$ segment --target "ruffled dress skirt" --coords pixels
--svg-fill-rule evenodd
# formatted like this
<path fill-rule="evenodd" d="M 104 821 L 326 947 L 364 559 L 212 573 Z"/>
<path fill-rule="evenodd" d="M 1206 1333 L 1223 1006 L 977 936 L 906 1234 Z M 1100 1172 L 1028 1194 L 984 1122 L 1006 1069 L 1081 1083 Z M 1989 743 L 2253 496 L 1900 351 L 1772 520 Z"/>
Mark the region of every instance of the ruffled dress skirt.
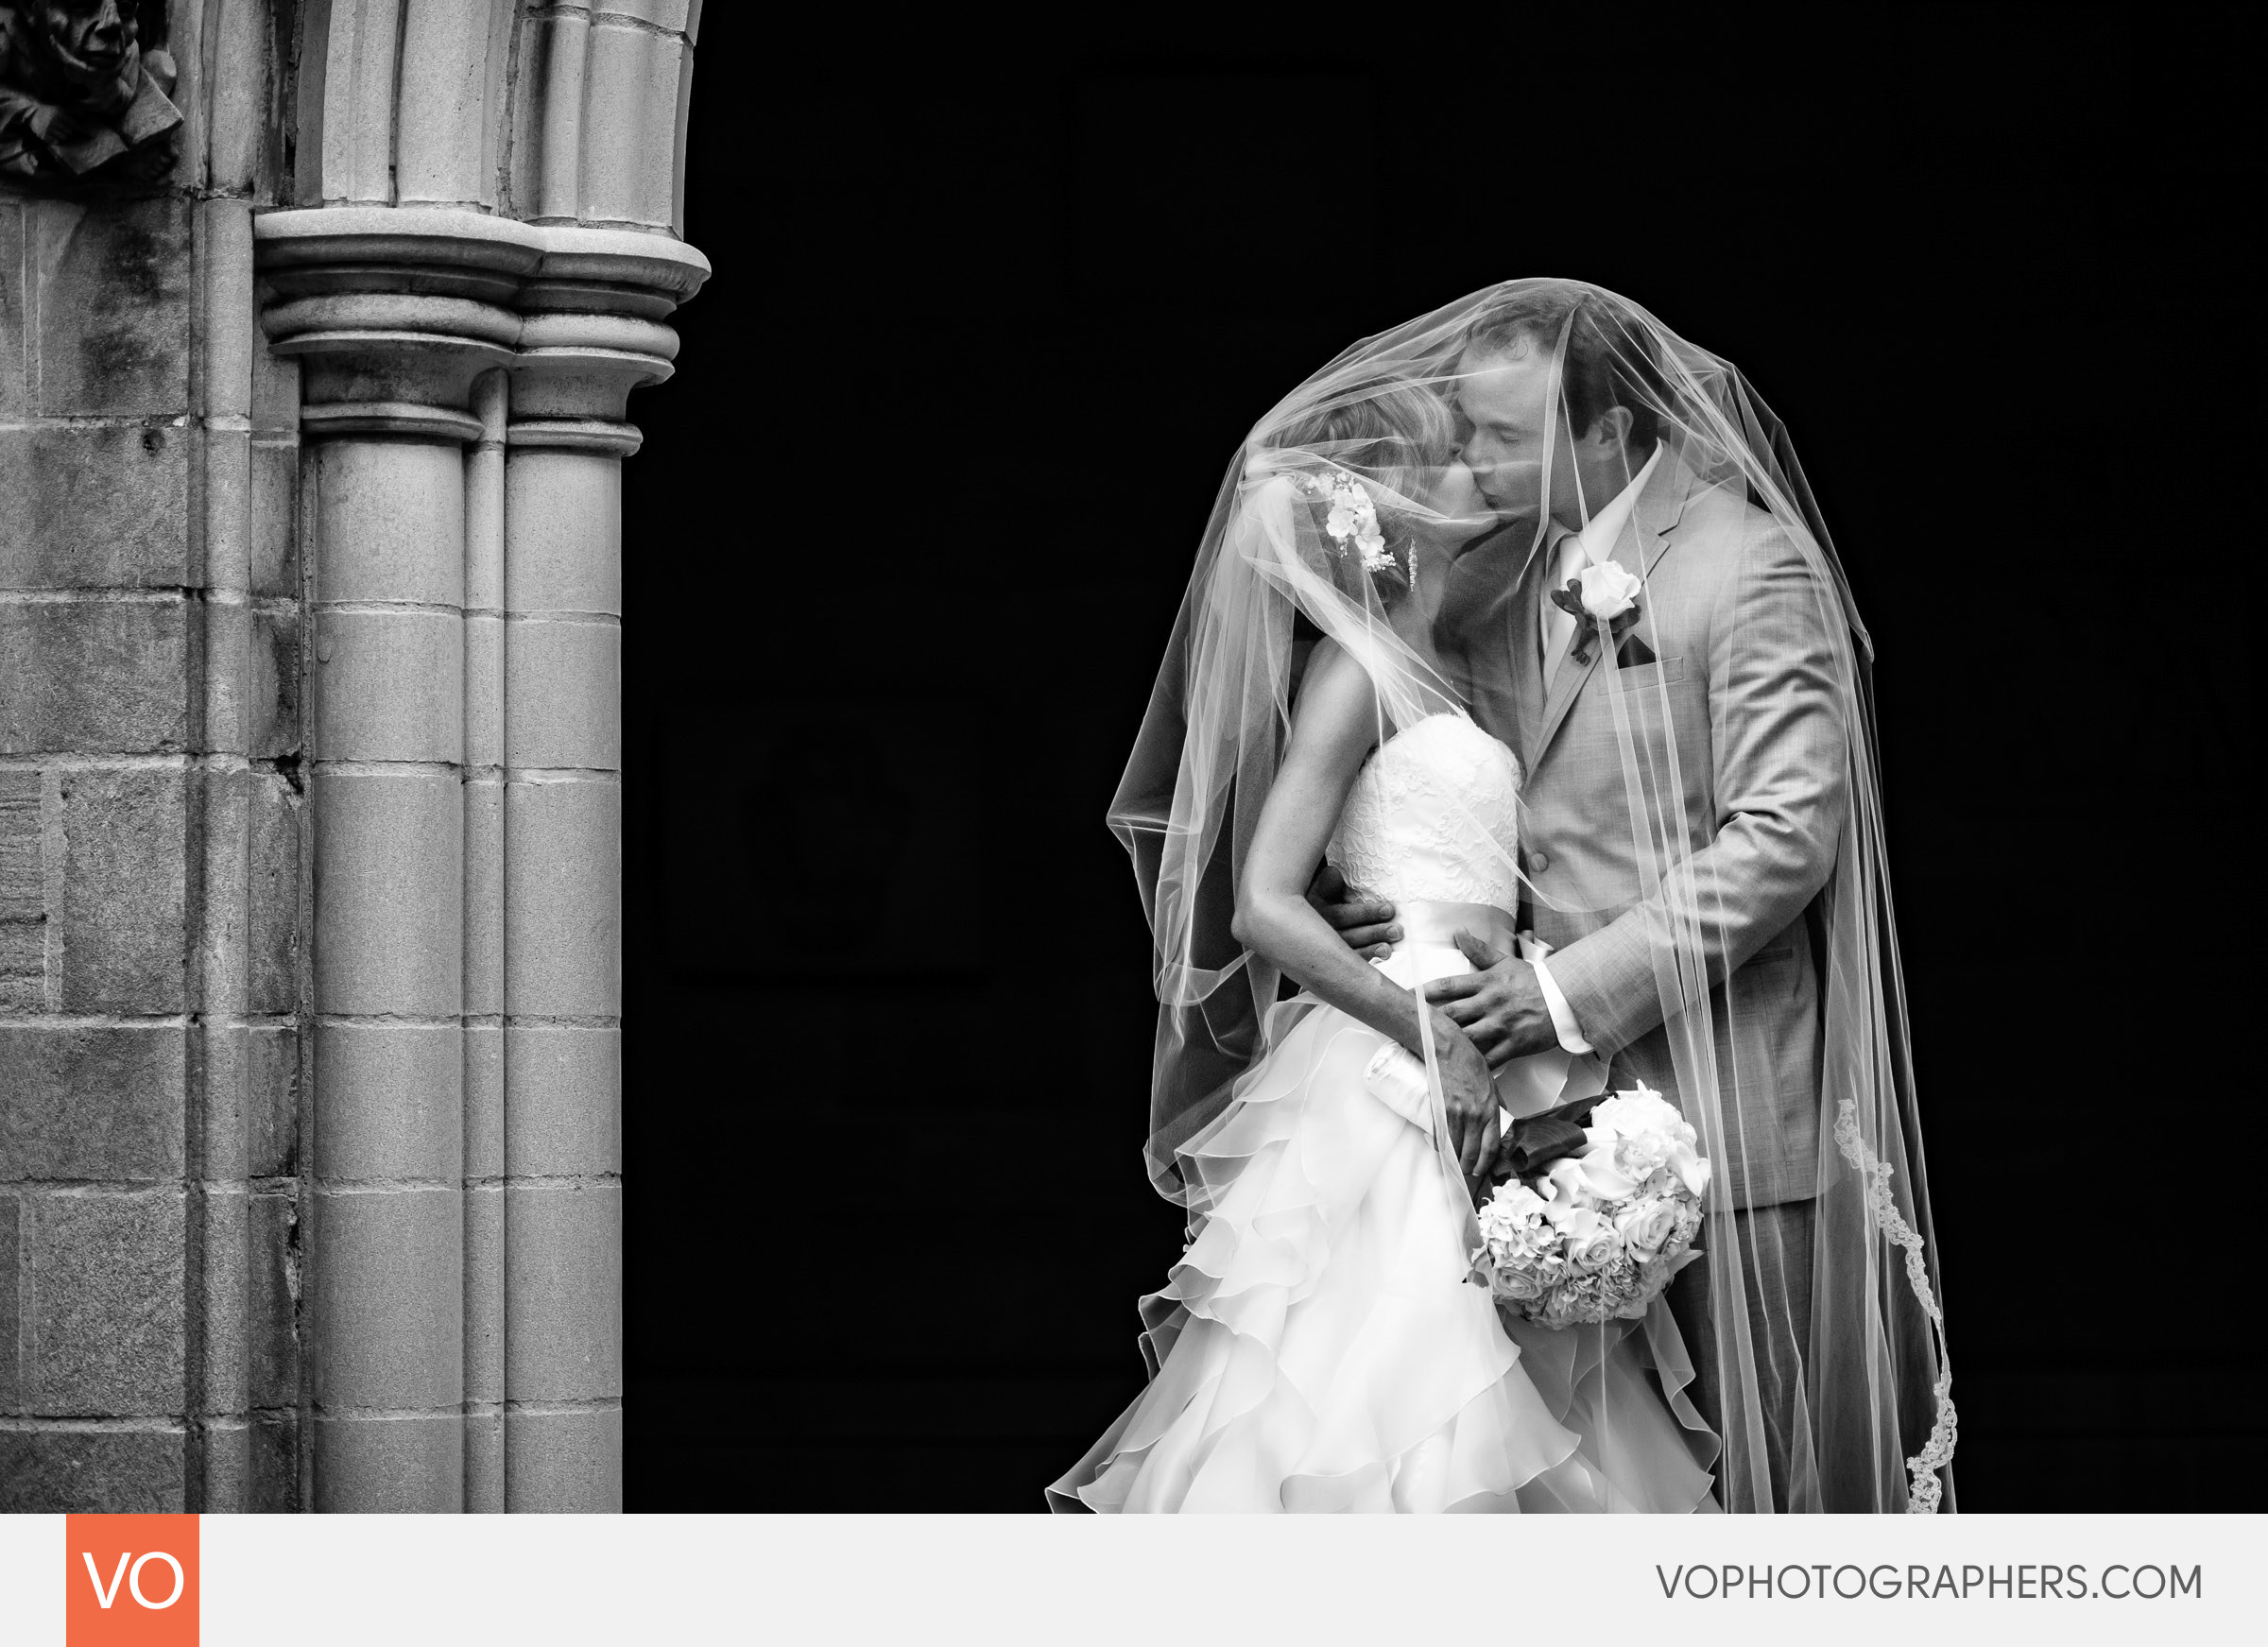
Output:
<path fill-rule="evenodd" d="M 1193 1196 L 1194 1236 L 1163 1289 L 1141 1302 L 1151 1382 L 1080 1462 L 1047 1490 L 1050 1508 L 1078 1512 L 1685 1512 L 1715 1509 L 1710 1470 L 1719 1446 L 1686 1395 L 1693 1368 L 1666 1305 L 1658 1299 L 1644 1320 L 1554 1331 L 1501 1315 L 1486 1290 L 1468 1281 L 1461 1194 L 1429 1131 L 1370 1092 L 1364 1071 L 1384 1038 L 1336 1010 L 1306 998 L 1277 1009 L 1291 1023 L 1225 1111 L 1179 1151 Z M 1400 982 L 1469 969 L 1459 952 L 1406 944 L 1385 967 Z"/>

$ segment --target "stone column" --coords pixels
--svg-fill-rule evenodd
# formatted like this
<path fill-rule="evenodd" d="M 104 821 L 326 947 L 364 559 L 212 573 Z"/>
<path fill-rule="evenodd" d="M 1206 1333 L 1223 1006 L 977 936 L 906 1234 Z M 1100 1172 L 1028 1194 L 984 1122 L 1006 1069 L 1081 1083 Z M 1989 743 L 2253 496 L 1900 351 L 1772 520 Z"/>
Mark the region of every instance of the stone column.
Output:
<path fill-rule="evenodd" d="M 387 400 L 312 403 L 302 411 L 315 556 L 313 763 L 316 1041 L 311 1220 L 317 1264 L 313 1319 L 316 1508 L 454 1510 L 463 1503 L 464 1070 L 465 947 L 465 499 L 463 445 L 481 432 L 463 407 L 471 373 L 501 351 L 431 350 L 426 383 L 389 386 Z M 344 387 L 319 335 L 293 340 L 309 356 L 309 398 Z"/>
<path fill-rule="evenodd" d="M 475 386 L 473 404 L 482 431 L 467 460 L 465 661 L 465 1091 L 464 1123 L 465 1223 L 465 1509 L 487 1514 L 505 1511 L 505 443 L 509 386 L 506 371 L 486 372 Z"/>
<path fill-rule="evenodd" d="M 661 236 L 515 223 L 461 212 L 338 208 L 275 214 L 259 223 L 263 267 L 278 297 L 265 317 L 278 352 L 301 359 L 316 606 L 313 729 L 316 1057 L 312 1196 L 314 1504 L 322 1509 L 617 1509 L 621 1506 L 620 851 L 620 462 L 639 439 L 622 414 L 631 387 L 668 376 L 676 335 L 659 320 L 706 272 L 697 253 Z"/>
<path fill-rule="evenodd" d="M 506 486 L 507 1014 L 507 1506 L 515 1511 L 619 1509 L 622 1496 L 622 1188 L 620 1175 L 621 465 L 641 438 L 622 416 L 630 386 L 667 376 L 677 342 L 669 329 L 635 317 L 551 312 L 530 317 L 515 373 Z M 530 303 L 572 296 L 563 286 L 537 283 Z"/>

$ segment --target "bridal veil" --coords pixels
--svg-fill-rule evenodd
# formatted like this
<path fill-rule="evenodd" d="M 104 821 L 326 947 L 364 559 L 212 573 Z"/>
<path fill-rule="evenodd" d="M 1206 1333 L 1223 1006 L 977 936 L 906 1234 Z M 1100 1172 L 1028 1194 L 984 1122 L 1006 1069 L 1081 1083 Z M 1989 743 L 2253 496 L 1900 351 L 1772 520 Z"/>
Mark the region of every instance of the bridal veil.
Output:
<path fill-rule="evenodd" d="M 1729 1510 L 1936 1510 L 1950 1486 L 1954 1415 L 1887 866 L 1869 639 L 1784 427 L 1731 364 L 1674 334 L 1629 300 L 1572 281 L 1514 281 L 1485 290 L 1349 347 L 1261 418 L 1231 462 L 1202 536 L 1193 575 L 1109 821 L 1132 855 L 1153 937 L 1159 1016 L 1147 1155 L 1153 1183 L 1185 1206 L 1203 1193 L 1178 1172 L 1175 1147 L 1221 1111 L 1265 1044 L 1286 981 L 1229 935 L 1237 877 L 1283 747 L 1305 657 L 1327 635 L 1363 662 L 1376 686 L 1381 737 L 1471 697 L 1476 687 L 1406 643 L 1393 620 L 1421 565 L 1413 540 L 1453 526 L 1439 481 L 1464 435 L 1452 411 L 1475 336 L 1502 335 L 1511 315 L 1551 368 L 1548 416 L 1580 430 L 1603 400 L 1627 407 L 1698 498 L 1773 548 L 1779 595 L 1810 609 L 1812 701 L 1824 704 L 1832 864 L 1796 923 L 1816 980 L 1816 1113 L 1803 1129 L 1802 1190 L 1813 1189 L 1810 1254 L 1754 1251 L 1778 1226 L 1743 1215 L 1791 1192 L 1719 1167 L 1703 1234 L 1724 1445 L 1718 1488 Z M 1605 696 L 1621 772 L 1619 802 L 1588 826 L 1615 832 L 1637 878 L 1604 901 L 1513 863 L 1530 906 L 1586 935 L 1614 924 L 1654 991 L 1640 1014 L 1705 1152 L 1721 1164 L 1752 1147 L 1753 1089 L 1775 1078 L 1754 1053 L 1768 1016 L 1788 1011 L 1782 974 L 1748 966 L 1757 937 L 1742 934 L 1727 829 L 1771 832 L 1776 820 L 1712 815 L 1710 722 L 1673 711 L 1661 665 L 1649 674 L 1653 567 L 1641 562 L 1634 627 L 1581 618 L 1576 640 L 1617 674 Z M 1512 518 L 1490 539 L 1488 588 L 1465 575 L 1457 600 L 1504 635 L 1505 654 L 1534 609 L 1514 597 L 1555 543 L 1548 512 Z M 1547 429 L 1535 495 L 1565 496 L 1564 442 Z M 1680 661 L 1711 674 L 1712 706 L 1733 657 Z M 1809 1291 L 1809 1330 L 1773 1331 L 1804 1314 L 1778 1292 Z M 1766 1411 L 1795 1389 L 1793 1432 Z M 1586 519 L 1607 500 L 1579 498 Z"/>

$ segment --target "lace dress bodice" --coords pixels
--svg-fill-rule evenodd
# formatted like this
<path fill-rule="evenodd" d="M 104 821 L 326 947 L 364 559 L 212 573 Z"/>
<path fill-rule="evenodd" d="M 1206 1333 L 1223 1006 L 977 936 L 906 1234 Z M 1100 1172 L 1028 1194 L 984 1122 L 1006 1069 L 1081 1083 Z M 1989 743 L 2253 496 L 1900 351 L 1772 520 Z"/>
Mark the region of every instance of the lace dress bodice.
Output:
<path fill-rule="evenodd" d="M 1487 904 L 1510 913 L 1519 901 L 1519 884 L 1513 866 L 1517 836 L 1516 805 L 1521 774 L 1513 752 L 1461 712 L 1446 712 L 1420 719 L 1383 742 L 1362 766 L 1332 837 L 1327 855 L 1355 887 L 1395 902 L 1421 901 Z"/>

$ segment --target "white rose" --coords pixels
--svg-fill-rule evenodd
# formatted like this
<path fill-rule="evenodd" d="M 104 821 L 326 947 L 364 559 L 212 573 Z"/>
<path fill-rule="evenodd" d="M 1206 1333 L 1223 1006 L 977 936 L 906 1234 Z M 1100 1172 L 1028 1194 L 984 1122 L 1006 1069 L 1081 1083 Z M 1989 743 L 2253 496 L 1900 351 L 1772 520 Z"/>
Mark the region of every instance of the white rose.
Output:
<path fill-rule="evenodd" d="M 1577 575 L 1580 597 L 1586 611 L 1594 619 L 1610 620 L 1632 609 L 1642 587 L 1641 580 L 1618 563 L 1610 560 L 1586 566 Z"/>
<path fill-rule="evenodd" d="M 1628 1249 L 1632 1258 L 1641 1263 L 1656 1258 L 1675 1236 L 1678 1222 L 1677 1204 L 1670 1200 L 1649 1199 L 1637 1202 L 1616 1215 L 1613 1221 L 1615 1231 Z"/>
<path fill-rule="evenodd" d="M 1623 1255 L 1623 1245 L 1612 1225 L 1595 1211 L 1578 1209 L 1561 1229 L 1566 1241 L 1569 1263 L 1580 1274 L 1593 1274 Z"/>
<path fill-rule="evenodd" d="M 1544 1289 L 1541 1282 L 1529 1271 L 1505 1265 L 1495 1270 L 1493 1279 L 1493 1291 L 1500 1295 L 1518 1301 L 1529 1301 L 1540 1296 Z"/>

